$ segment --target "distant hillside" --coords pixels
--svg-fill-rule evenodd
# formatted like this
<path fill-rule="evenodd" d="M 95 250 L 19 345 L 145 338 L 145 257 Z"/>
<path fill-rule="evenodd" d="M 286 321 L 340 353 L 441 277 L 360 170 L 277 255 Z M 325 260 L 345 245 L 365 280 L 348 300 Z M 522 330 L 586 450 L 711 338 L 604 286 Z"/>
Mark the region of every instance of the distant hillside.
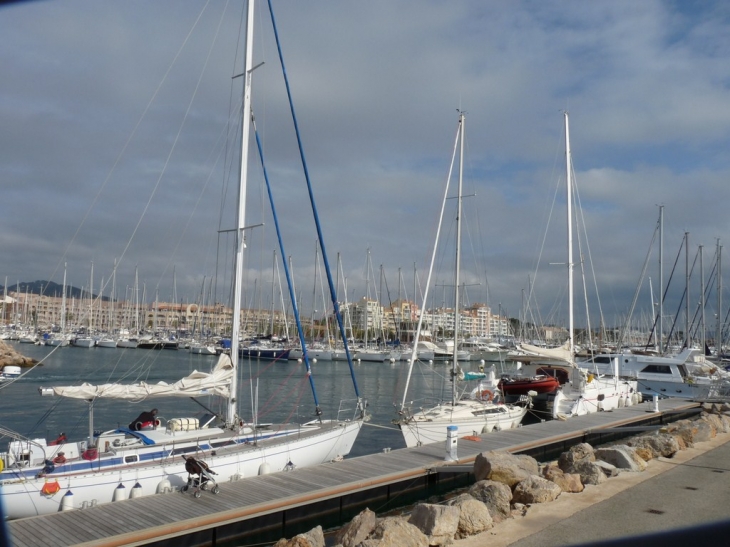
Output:
<path fill-rule="evenodd" d="M 39 280 L 31 282 L 20 282 L 15 285 L 7 286 L 7 292 L 25 293 L 55 297 L 61 297 L 63 292 L 63 286 L 57 283 L 43 280 Z M 82 290 L 76 287 L 68 286 L 66 289 L 67 298 L 72 298 L 80 299 L 82 298 Z M 0 285 L 0 294 L 4 294 L 6 288 Z M 108 302 L 109 298 L 106 296 L 101 299 Z M 88 297 L 85 292 L 83 296 Z"/>

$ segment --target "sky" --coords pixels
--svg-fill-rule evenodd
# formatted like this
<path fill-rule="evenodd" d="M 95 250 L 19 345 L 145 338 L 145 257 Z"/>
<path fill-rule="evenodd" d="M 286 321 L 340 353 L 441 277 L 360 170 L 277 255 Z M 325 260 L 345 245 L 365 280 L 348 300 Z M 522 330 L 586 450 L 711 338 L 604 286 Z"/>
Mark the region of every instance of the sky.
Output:
<path fill-rule="evenodd" d="M 400 297 L 422 302 L 461 111 L 465 113 L 461 259 L 462 306 L 482 302 L 508 315 L 548 324 L 567 324 L 567 225 L 564 111 L 568 111 L 575 192 L 574 262 L 577 324 L 608 324 L 648 321 L 665 283 L 664 315 L 675 317 L 686 284 L 693 317 L 705 292 L 707 329 L 714 329 L 717 311 L 716 248 L 725 244 L 730 195 L 730 7 L 726 2 L 646 1 L 293 1 L 273 0 L 273 8 L 326 251 L 340 301 L 376 296 L 385 304 Z M 67 283 L 109 293 L 116 260 L 115 292 L 120 299 L 130 295 L 136 273 L 146 300 L 227 301 L 238 170 L 241 86 L 244 1 L 185 0 L 146 2 L 66 0 L 9 3 L 0 8 L 0 284 L 43 279 Z M 257 2 L 255 39 L 252 104 L 294 286 L 303 314 L 325 308 L 317 236 L 266 2 Z M 277 243 L 260 163 L 252 147 L 247 198 L 246 305 L 269 306 L 285 282 Z M 452 173 L 428 304 L 453 306 L 458 160 Z M 663 206 L 662 247 L 655 232 Z"/>

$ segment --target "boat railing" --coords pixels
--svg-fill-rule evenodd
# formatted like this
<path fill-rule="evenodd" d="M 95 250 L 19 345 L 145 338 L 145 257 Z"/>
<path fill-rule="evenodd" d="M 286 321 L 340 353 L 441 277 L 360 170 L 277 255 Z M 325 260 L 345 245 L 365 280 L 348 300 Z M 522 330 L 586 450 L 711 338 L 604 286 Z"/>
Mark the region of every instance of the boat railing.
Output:
<path fill-rule="evenodd" d="M 337 421 L 351 421 L 359 419 L 364 413 L 367 406 L 367 401 L 360 399 L 344 399 L 340 401 L 337 416 Z"/>

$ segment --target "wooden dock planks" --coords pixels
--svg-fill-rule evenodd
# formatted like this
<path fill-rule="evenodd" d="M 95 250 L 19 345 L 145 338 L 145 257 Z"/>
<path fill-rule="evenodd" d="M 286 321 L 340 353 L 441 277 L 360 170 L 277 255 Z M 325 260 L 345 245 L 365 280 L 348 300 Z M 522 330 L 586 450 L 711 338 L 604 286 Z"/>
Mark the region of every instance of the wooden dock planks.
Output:
<path fill-rule="evenodd" d="M 430 469 L 444 465 L 445 448 L 441 442 L 436 444 L 384 452 L 304 469 L 246 478 L 239 481 L 221 483 L 218 496 L 206 491 L 197 499 L 190 494 L 176 492 L 105 504 L 96 507 L 13 521 L 7 524 L 15 547 L 48 547 L 79 545 L 122 545 L 153 538 L 172 537 L 210 528 L 226 523 L 308 504 L 380 485 L 395 483 L 405 478 L 423 476 Z M 479 453 L 489 450 L 520 451 L 558 441 L 579 438 L 591 431 L 616 427 L 645 419 L 653 413 L 651 402 L 631 407 L 574 418 L 564 421 L 548 421 L 519 428 L 481 435 L 480 440 L 460 440 L 458 444 L 459 464 L 471 463 Z M 697 403 L 676 399 L 664 399 L 661 404 L 661 413 L 698 407 Z"/>

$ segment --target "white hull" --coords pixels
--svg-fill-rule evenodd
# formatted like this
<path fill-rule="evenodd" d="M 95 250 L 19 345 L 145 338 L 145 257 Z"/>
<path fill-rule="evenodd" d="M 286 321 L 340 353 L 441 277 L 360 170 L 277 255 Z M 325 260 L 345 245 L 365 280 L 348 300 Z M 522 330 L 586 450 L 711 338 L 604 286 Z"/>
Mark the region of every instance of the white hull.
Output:
<path fill-rule="evenodd" d="M 636 379 L 639 392 L 645 397 L 650 398 L 655 395 L 661 397 L 676 397 L 694 400 L 701 400 L 709 397 L 726 395 L 730 387 L 730 377 L 715 365 L 706 361 L 698 351 L 689 349 L 673 356 L 646 355 L 630 353 L 620 354 L 601 354 L 590 360 L 577 364 L 588 372 L 594 370 L 601 374 L 612 375 L 617 367 L 613 360 L 618 359 L 618 370 L 620 375 Z"/>
<path fill-rule="evenodd" d="M 564 419 L 574 416 L 579 416 L 602 411 L 608 411 L 633 405 L 641 401 L 641 396 L 638 392 L 636 381 L 622 380 L 611 377 L 592 378 L 591 381 L 579 381 L 574 379 L 582 372 L 577 370 L 572 384 L 567 382 L 557 393 L 553 402 L 552 415 L 553 419 Z"/>
<path fill-rule="evenodd" d="M 457 437 L 476 436 L 494 431 L 514 428 L 518 427 L 526 412 L 526 408 L 508 405 L 493 405 L 489 403 L 482 405 L 475 401 L 459 401 L 456 413 L 452 412 L 451 403 L 428 409 L 425 413 L 413 416 L 404 423 L 399 424 L 406 446 L 410 448 L 420 445 L 447 441 L 447 426 L 458 426 Z M 454 416 L 460 412 L 458 407 L 467 404 L 472 405 L 478 413 L 480 408 L 489 411 L 476 416 L 469 411 L 470 416 Z"/>
<path fill-rule="evenodd" d="M 77 457 L 60 466 L 44 477 L 36 478 L 43 465 L 38 466 L 5 469 L 0 475 L 0 489 L 7 518 L 13 519 L 57 512 L 63 508 L 78 509 L 114 501 L 116 496 L 121 499 L 180 490 L 188 482 L 183 453 L 205 461 L 216 474 L 215 478 L 221 489 L 225 489 L 225 483 L 243 478 L 271 472 L 283 471 L 290 462 L 296 467 L 305 467 L 338 460 L 350 453 L 362 423 L 358 420 L 305 425 L 289 430 L 287 436 L 221 448 L 210 451 L 210 444 L 234 438 L 232 433 L 199 442 L 206 450 L 195 450 L 196 442 L 174 443 L 171 437 L 167 444 L 158 443 L 151 447 L 103 453 L 98 459 L 87 461 Z M 148 463 L 122 463 L 141 454 L 153 452 L 157 455 Z M 67 445 L 46 447 L 46 457 L 51 458 L 60 451 L 72 452 Z M 98 462 L 108 462 L 113 458 L 118 464 L 99 470 Z M 273 426 L 266 432 L 280 435 L 282 431 Z M 55 492 L 44 494 L 42 489 L 50 490 Z"/>
<path fill-rule="evenodd" d="M 315 359 L 319 361 L 329 361 L 333 360 L 333 351 L 325 349 L 314 349 L 308 348 L 307 353 L 310 360 Z M 303 359 L 303 353 L 301 349 L 291 349 L 289 355 L 289 360 L 296 360 Z M 343 359 L 346 360 L 343 350 Z"/>
<path fill-rule="evenodd" d="M 96 346 L 98 347 L 105 348 L 116 348 L 117 344 L 116 340 L 112 339 L 101 339 L 96 342 Z"/>
<path fill-rule="evenodd" d="M 357 361 L 372 362 L 392 362 L 399 361 L 401 356 L 400 353 L 388 351 L 366 350 L 360 350 L 353 355 L 353 359 Z"/>
<path fill-rule="evenodd" d="M 72 341 L 72 344 L 74 347 L 91 348 L 95 346 L 95 340 L 91 338 L 77 338 Z"/>
<path fill-rule="evenodd" d="M 216 350 L 214 346 L 208 346 L 194 345 L 189 348 L 190 353 L 194 354 L 205 355 L 215 355 L 217 354 Z"/>
<path fill-rule="evenodd" d="M 136 340 L 124 339 L 119 339 L 116 344 L 118 348 L 136 348 L 138 343 Z"/>
<path fill-rule="evenodd" d="M 44 341 L 44 345 L 54 347 L 65 347 L 69 345 L 69 340 L 66 338 L 50 338 Z"/>

